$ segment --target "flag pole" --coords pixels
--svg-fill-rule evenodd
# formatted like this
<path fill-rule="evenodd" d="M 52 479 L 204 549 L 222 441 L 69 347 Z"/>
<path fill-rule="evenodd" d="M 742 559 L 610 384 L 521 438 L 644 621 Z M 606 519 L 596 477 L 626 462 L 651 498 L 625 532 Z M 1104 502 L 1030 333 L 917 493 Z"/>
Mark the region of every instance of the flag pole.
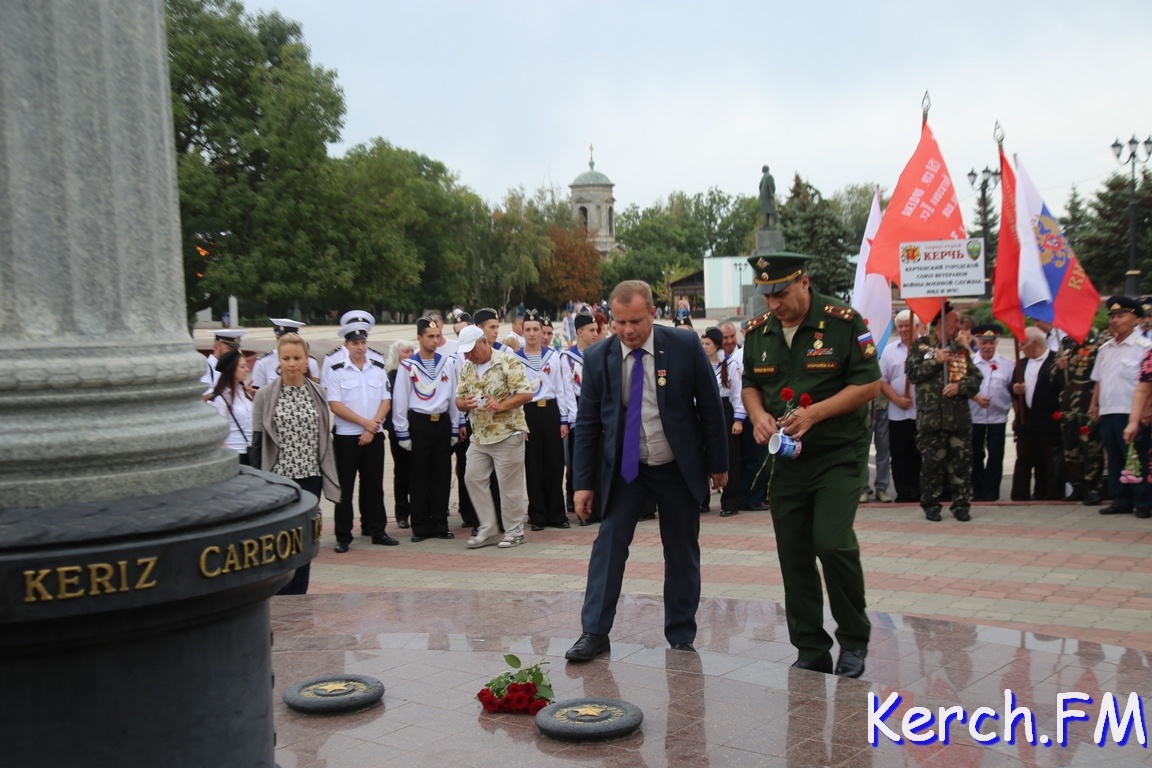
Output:
<path fill-rule="evenodd" d="M 1017 416 L 1017 423 L 1022 427 L 1024 426 L 1026 401 L 1023 394 L 1017 394 L 1013 390 L 1012 397 L 1013 403 Z M 1023 383 L 1023 366 L 1020 357 L 1020 346 L 1019 341 L 1013 332 L 1015 371 L 1017 383 Z M 993 137 L 997 145 L 999 154 L 1003 157 L 1003 142 L 1005 138 L 1005 132 L 997 119 L 994 126 Z"/>

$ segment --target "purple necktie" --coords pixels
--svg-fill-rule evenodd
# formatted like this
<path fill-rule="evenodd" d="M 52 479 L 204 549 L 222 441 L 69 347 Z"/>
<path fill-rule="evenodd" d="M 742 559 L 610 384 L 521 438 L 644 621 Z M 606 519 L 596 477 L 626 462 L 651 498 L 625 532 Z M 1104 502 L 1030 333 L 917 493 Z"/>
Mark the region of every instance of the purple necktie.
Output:
<path fill-rule="evenodd" d="M 626 416 L 622 450 L 621 475 L 626 482 L 630 483 L 638 477 L 639 465 L 644 378 L 643 359 L 644 353 L 643 349 L 636 349 L 631 352 L 634 359 L 629 390 L 629 400 Z"/>

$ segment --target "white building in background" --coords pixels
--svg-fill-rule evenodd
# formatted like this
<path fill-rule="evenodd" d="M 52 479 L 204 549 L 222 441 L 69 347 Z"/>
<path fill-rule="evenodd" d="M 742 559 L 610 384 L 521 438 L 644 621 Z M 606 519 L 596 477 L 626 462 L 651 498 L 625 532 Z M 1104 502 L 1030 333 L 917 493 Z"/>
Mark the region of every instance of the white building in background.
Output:
<path fill-rule="evenodd" d="M 758 314 L 763 311 L 763 303 L 754 291 L 751 271 L 746 256 L 717 256 L 703 259 L 706 311 L 710 317 L 725 317 L 735 315 L 745 316 Z"/>
<path fill-rule="evenodd" d="M 602 255 L 607 257 L 614 251 L 623 249 L 615 241 L 614 184 L 606 175 L 595 170 L 595 162 L 589 159 L 589 170 L 581 174 L 569 185 L 571 190 L 570 203 L 574 219 L 586 227 L 591 238 Z"/>

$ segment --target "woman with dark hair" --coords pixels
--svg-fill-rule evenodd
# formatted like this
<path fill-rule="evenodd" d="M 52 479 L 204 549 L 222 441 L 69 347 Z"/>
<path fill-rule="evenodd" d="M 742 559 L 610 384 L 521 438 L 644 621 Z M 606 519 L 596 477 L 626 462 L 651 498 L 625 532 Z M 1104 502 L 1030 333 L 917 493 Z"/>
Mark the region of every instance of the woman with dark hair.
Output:
<path fill-rule="evenodd" d="M 339 501 L 341 497 L 333 453 L 330 414 L 323 389 L 306 374 L 309 370 L 307 341 L 295 333 L 285 333 L 277 342 L 281 376 L 257 392 L 252 411 L 253 436 L 250 457 L 252 466 L 292 479 L 304 490 L 319 498 L 323 496 L 334 502 Z M 306 594 L 311 564 L 298 568 L 291 582 L 282 589 L 279 594 Z"/>
<path fill-rule="evenodd" d="M 237 452 L 241 464 L 249 465 L 248 452 L 252 434 L 252 401 L 243 384 L 250 370 L 243 355 L 239 350 L 229 350 L 218 359 L 215 370 L 218 374 L 215 385 L 207 394 L 206 399 L 228 423 L 229 431 L 225 441 L 225 446 Z"/>
<path fill-rule="evenodd" d="M 730 363 L 722 351 L 723 335 L 718 327 L 710 327 L 702 335 L 702 345 L 716 374 L 717 382 L 722 400 L 728 430 L 729 480 L 721 496 L 721 517 L 737 515 L 739 508 L 740 468 L 742 463 L 741 448 L 741 437 L 746 414 L 742 400 L 741 374 L 738 367 Z"/>

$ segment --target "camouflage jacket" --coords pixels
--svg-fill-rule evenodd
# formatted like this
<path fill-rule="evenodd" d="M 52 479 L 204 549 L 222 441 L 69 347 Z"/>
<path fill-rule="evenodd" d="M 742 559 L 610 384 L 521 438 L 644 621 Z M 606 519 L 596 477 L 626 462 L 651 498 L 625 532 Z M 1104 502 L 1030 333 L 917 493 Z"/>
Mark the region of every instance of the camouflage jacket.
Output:
<path fill-rule="evenodd" d="M 527 376 L 524 365 L 516 356 L 494 349 L 490 363 L 482 376 L 478 375 L 476 364 L 466 361 L 461 371 L 456 395 L 463 398 L 473 395 L 494 401 L 505 400 L 517 394 L 532 394 L 534 389 Z M 528 429 L 523 406 L 501 412 L 492 412 L 479 407 L 468 413 L 472 428 L 472 440 L 479 444 L 495 444 L 518 432 L 528 433 Z"/>
<path fill-rule="evenodd" d="M 1050 375 L 1062 381 L 1063 385 L 1060 401 L 1063 410 L 1073 412 L 1087 412 L 1094 385 L 1091 376 L 1100 342 L 1095 329 L 1090 329 L 1083 345 L 1066 336 L 1062 340 L 1057 360 L 1068 359 L 1068 368 L 1062 369 L 1056 364 L 1050 370 Z"/>
<path fill-rule="evenodd" d="M 979 393 L 983 377 L 976 365 L 972 361 L 970 351 L 960 344 L 953 342 L 948 345 L 955 358 L 947 366 L 948 382 L 958 384 L 959 394 L 954 397 L 943 397 L 945 366 L 935 360 L 935 353 L 940 348 L 934 330 L 926 336 L 922 336 L 912 341 L 905 364 L 906 375 L 916 388 L 917 429 L 953 431 L 965 431 L 971 428 L 971 415 L 968 400 Z"/>

